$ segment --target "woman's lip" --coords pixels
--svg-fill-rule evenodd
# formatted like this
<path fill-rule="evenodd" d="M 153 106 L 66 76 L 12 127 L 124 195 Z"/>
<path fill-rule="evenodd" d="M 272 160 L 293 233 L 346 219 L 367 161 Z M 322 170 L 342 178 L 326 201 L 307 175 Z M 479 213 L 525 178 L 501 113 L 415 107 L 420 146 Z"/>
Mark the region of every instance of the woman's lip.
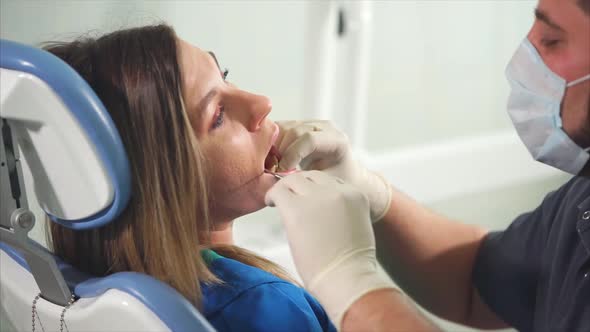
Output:
<path fill-rule="evenodd" d="M 275 142 L 277 141 L 280 131 L 280 129 L 277 123 L 271 121 L 272 125 L 270 126 L 274 126 L 274 129 L 270 138 L 270 143 L 266 151 L 266 153 L 263 160 L 262 165 L 263 173 L 266 169 L 265 165 L 266 159 L 266 157 L 270 154 L 272 149 L 274 147 L 276 152 L 274 153 L 278 154 L 278 148 L 274 146 Z"/>
<path fill-rule="evenodd" d="M 278 124 L 273 122 L 275 129 L 271 138 L 271 146 L 274 145 L 274 144 L 278 138 L 280 132 L 280 128 L 279 128 Z"/>

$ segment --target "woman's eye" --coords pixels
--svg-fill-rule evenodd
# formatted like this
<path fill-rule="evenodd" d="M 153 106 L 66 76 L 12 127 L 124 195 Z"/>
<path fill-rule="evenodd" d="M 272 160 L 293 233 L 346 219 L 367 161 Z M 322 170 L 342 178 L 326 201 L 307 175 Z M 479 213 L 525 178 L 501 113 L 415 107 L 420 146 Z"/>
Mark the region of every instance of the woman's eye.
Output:
<path fill-rule="evenodd" d="M 220 106 L 220 109 L 212 125 L 211 129 L 216 129 L 220 127 L 223 124 L 225 111 L 224 108 L 224 106 Z"/>
<path fill-rule="evenodd" d="M 552 48 L 557 46 L 560 42 L 560 40 L 556 39 L 542 39 L 541 42 L 542 45 L 547 48 Z"/>
<path fill-rule="evenodd" d="M 229 74 L 229 70 L 227 68 L 222 72 L 222 76 L 224 80 L 226 80 Z"/>

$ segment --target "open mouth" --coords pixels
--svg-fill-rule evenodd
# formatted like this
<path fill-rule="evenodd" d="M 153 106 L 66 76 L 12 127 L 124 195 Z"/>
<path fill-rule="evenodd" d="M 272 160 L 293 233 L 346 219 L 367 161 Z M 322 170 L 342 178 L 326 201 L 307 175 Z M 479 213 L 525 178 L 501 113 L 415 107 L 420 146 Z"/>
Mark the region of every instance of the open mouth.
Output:
<path fill-rule="evenodd" d="M 264 164 L 265 171 L 269 172 L 274 173 L 278 171 L 278 166 L 281 159 L 281 155 L 276 147 L 273 145 L 270 150 L 267 156 L 266 157 Z"/>
<path fill-rule="evenodd" d="M 272 144 L 264 162 L 264 173 L 268 174 L 273 175 L 278 178 L 291 174 L 297 171 L 295 168 L 288 170 L 283 170 L 279 169 L 279 164 L 282 158 L 281 154 L 278 149 L 274 144 L 276 141 L 279 134 L 279 130 L 278 125 L 275 124 L 275 130 L 272 137 L 271 144 Z"/>
<path fill-rule="evenodd" d="M 272 146 L 265 160 L 264 169 L 265 167 L 264 173 L 272 175 L 280 179 L 281 178 L 290 174 L 297 172 L 296 168 L 288 170 L 279 170 L 279 164 L 282 157 L 280 153 L 276 147 Z"/>

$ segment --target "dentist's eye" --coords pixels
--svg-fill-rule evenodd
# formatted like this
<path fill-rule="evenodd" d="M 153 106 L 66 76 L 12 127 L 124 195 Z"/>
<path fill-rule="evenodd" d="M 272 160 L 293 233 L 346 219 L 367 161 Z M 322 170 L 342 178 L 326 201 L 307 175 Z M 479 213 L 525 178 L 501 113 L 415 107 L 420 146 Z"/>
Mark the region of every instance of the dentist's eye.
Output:
<path fill-rule="evenodd" d="M 226 68 L 222 73 L 222 76 L 224 80 L 226 80 L 228 75 L 229 75 L 229 69 Z"/>
<path fill-rule="evenodd" d="M 220 106 L 219 112 L 218 113 L 211 127 L 212 130 L 215 129 L 219 128 L 223 123 L 224 121 L 224 117 L 225 111 L 224 106 Z"/>
<path fill-rule="evenodd" d="M 557 39 L 547 39 L 543 38 L 542 40 L 541 38 L 541 44 L 546 48 L 553 48 L 557 46 L 558 46 L 561 41 Z"/>

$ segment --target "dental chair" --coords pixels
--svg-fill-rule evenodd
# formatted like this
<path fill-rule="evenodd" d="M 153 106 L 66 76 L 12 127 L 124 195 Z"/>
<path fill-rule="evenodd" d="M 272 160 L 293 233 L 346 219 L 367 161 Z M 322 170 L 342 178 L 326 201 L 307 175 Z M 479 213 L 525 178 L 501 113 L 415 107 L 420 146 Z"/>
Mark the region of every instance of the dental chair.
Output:
<path fill-rule="evenodd" d="M 123 211 L 130 197 L 130 171 L 128 161 L 119 134 L 101 102 L 86 82 L 68 65 L 48 52 L 7 40 L 0 40 L 0 193 L 0 291 L 1 302 L 0 331 L 129 331 L 215 331 L 212 327 L 188 301 L 170 286 L 144 274 L 123 271 L 102 278 L 87 275 L 66 264 L 28 236 L 36 221 L 26 198 L 34 195 L 45 214 L 53 221 L 74 230 L 92 229 L 112 222 Z M 34 190 L 25 191 L 23 173 L 26 168 L 31 172 Z M 20 166 L 25 161 L 28 168 Z"/>

